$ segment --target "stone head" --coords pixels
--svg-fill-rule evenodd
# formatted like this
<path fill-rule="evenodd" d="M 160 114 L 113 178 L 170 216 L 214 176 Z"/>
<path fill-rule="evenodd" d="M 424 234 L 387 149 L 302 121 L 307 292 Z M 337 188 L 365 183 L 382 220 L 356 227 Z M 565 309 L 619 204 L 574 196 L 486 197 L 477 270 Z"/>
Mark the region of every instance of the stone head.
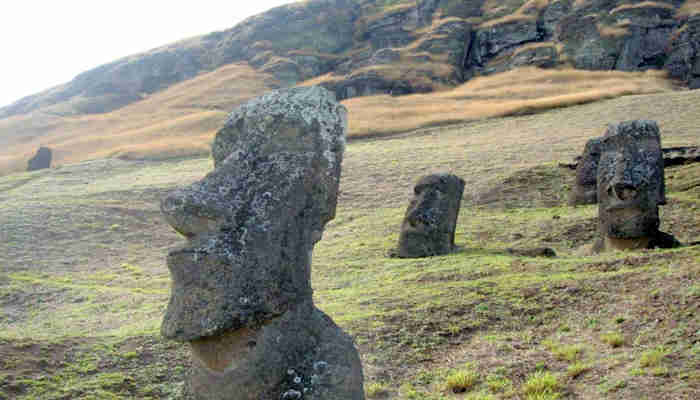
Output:
<path fill-rule="evenodd" d="M 602 235 L 612 239 L 636 239 L 648 237 L 656 232 L 659 226 L 659 205 L 665 203 L 663 160 L 658 125 L 653 121 L 629 121 L 609 126 L 608 130 L 601 142 L 601 153 L 597 176 L 597 191 L 599 206 L 599 222 Z"/>
<path fill-rule="evenodd" d="M 285 312 L 292 305 L 311 298 L 310 259 L 313 246 L 320 238 L 325 225 L 335 214 L 346 126 L 346 112 L 330 92 L 318 87 L 278 90 L 250 101 L 232 112 L 225 125 L 217 134 L 212 148 L 215 170 L 200 181 L 172 193 L 163 200 L 160 208 L 169 224 L 188 239 L 185 245 L 169 252 L 168 263 L 173 281 L 171 298 L 162 327 L 163 336 L 179 340 L 190 341 L 236 329 L 255 327 Z"/>
<path fill-rule="evenodd" d="M 594 138 L 587 142 L 576 170 L 576 177 L 574 182 L 574 186 L 569 203 L 572 205 L 595 204 L 597 201 L 597 170 L 601 152 L 601 138 Z"/>
<path fill-rule="evenodd" d="M 436 174 L 423 177 L 415 185 L 413 198 L 410 202 L 403 221 L 399 243 L 399 257 L 420 257 L 450 253 L 454 245 L 454 235 L 456 223 L 465 184 L 463 180 L 455 175 L 445 174 Z"/>

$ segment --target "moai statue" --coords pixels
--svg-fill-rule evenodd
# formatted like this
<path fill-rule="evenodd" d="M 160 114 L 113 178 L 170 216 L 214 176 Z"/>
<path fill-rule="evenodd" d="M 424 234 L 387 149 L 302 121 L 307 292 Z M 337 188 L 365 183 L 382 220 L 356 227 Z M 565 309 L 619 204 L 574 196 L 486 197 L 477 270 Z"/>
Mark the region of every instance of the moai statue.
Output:
<path fill-rule="evenodd" d="M 47 147 L 41 146 L 33 157 L 28 160 L 28 164 L 27 171 L 33 171 L 43 169 L 50 168 L 52 159 L 52 153 L 51 149 Z"/>
<path fill-rule="evenodd" d="M 185 383 L 184 398 L 199 400 L 279 400 L 364 399 L 362 367 L 353 340 L 313 304 L 310 280 L 311 256 L 314 245 L 321 239 L 325 224 L 335 216 L 347 121 L 345 108 L 336 102 L 331 93 L 318 86 L 275 91 L 250 101 L 233 111 L 215 138 L 212 150 L 215 169 L 200 181 L 170 194 L 162 201 L 161 210 L 170 225 L 188 239 L 185 244 L 170 251 L 167 260 L 173 282 L 170 300 L 161 328 L 164 337 L 190 344 L 192 355 L 192 366 Z"/>
<path fill-rule="evenodd" d="M 454 240 L 456 225 L 465 183 L 461 178 L 450 174 L 433 174 L 421 178 L 414 187 L 414 196 L 409 205 L 402 224 L 398 248 L 395 255 L 402 258 L 414 258 L 448 254 L 454 250 Z"/>
<path fill-rule="evenodd" d="M 585 146 L 584 150 L 576 169 L 576 175 L 570 195 L 569 200 L 569 205 L 573 206 L 580 205 L 595 204 L 597 201 L 597 170 L 600 157 L 601 147 L 601 142 L 602 138 L 595 138 L 588 141 Z"/>
<path fill-rule="evenodd" d="M 597 194 L 599 206 L 599 237 L 593 249 L 597 252 L 614 249 L 618 250 L 675 247 L 679 245 L 678 241 L 670 235 L 659 231 L 659 205 L 665 204 L 664 166 L 658 125 L 654 121 L 636 120 L 609 126 L 605 136 L 601 139 L 601 152 L 597 175 Z"/>

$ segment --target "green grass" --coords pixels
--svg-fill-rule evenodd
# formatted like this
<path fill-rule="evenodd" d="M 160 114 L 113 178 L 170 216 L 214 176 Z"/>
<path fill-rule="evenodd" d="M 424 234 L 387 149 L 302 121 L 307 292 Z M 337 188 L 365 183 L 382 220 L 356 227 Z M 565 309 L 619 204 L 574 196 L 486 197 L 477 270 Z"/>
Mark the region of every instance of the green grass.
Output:
<path fill-rule="evenodd" d="M 528 376 L 522 387 L 522 392 L 527 400 L 552 400 L 560 398 L 560 392 L 559 394 L 560 385 L 558 377 L 549 372 L 538 371 Z"/>
<path fill-rule="evenodd" d="M 445 384 L 448 389 L 455 393 L 460 393 L 468 391 L 476 385 L 480 378 L 479 373 L 475 371 L 473 365 L 467 364 L 462 369 L 452 372 L 446 377 Z"/>
<path fill-rule="evenodd" d="M 359 141 L 348 143 L 337 215 L 314 250 L 312 281 L 315 303 L 354 338 L 362 356 L 368 399 L 511 399 L 600 398 L 604 392 L 625 399 L 660 396 L 694 398 L 697 393 L 697 343 L 700 247 L 625 253 L 615 252 L 592 256 L 581 250 L 594 239 L 596 206 L 569 208 L 564 205 L 571 173 L 556 166 L 559 161 L 571 161 L 588 137 L 600 134 L 606 122 L 654 112 L 643 104 L 671 104 L 662 123 L 665 145 L 688 144 L 694 139 L 693 123 L 680 117 L 694 115 L 682 99 L 696 101 L 691 92 L 664 97 L 649 96 L 501 120 L 494 120 L 378 141 Z M 188 360 L 186 346 L 162 341 L 158 332 L 171 284 L 164 258 L 169 248 L 183 241 L 160 217 L 158 200 L 169 190 L 202 177 L 212 166 L 207 159 L 185 159 L 174 162 L 99 161 L 42 172 L 0 177 L 0 223 L 6 236 L 0 242 L 0 354 L 0 398 L 12 388 L 21 388 L 17 400 L 64 398 L 166 399 L 180 389 Z M 386 256 L 397 244 L 399 227 L 417 177 L 446 169 L 468 181 L 456 230 L 456 253 L 424 259 L 394 259 Z M 698 169 L 692 165 L 667 169 L 669 204 L 663 208 L 663 228 L 686 242 L 700 240 L 700 193 L 694 190 Z M 505 248 L 553 247 L 558 258 L 525 258 L 507 254 Z M 622 347 L 615 347 L 604 339 L 610 331 L 626 339 Z M 464 394 L 453 394 L 449 383 L 468 389 Z"/>

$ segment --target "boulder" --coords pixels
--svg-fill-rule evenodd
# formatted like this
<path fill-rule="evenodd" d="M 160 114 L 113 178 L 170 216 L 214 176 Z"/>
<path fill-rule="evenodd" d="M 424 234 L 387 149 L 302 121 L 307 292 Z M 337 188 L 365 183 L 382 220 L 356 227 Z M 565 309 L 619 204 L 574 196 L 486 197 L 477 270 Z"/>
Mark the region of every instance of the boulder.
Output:
<path fill-rule="evenodd" d="M 36 170 L 50 168 L 52 159 L 52 150 L 47 147 L 41 146 L 33 157 L 28 160 L 28 164 L 27 171 L 34 171 Z"/>
<path fill-rule="evenodd" d="M 659 205 L 665 204 L 665 188 L 662 150 L 658 125 L 654 121 L 636 120 L 610 125 L 600 144 L 601 151 L 597 175 L 597 194 L 599 206 L 599 237 L 594 247 L 595 251 L 639 249 L 661 247 L 676 247 L 679 243 L 669 235 L 658 230 L 660 224 Z"/>
<path fill-rule="evenodd" d="M 479 69 L 484 67 L 490 60 L 495 58 L 504 51 L 511 50 L 518 46 L 528 43 L 539 41 L 542 37 L 542 33 L 538 28 L 537 20 L 533 17 L 524 15 L 521 19 L 510 20 L 500 23 L 491 23 L 483 24 L 479 27 L 476 30 L 467 63 L 467 67 Z"/>
<path fill-rule="evenodd" d="M 364 399 L 360 359 L 351 339 L 313 304 L 310 276 L 312 248 L 321 238 L 325 224 L 335 216 L 341 164 L 347 127 L 346 110 L 336 102 L 331 93 L 319 87 L 305 87 L 272 92 L 248 102 L 233 111 L 215 138 L 212 149 L 215 169 L 201 180 L 168 195 L 161 203 L 161 210 L 169 224 L 186 238 L 186 243 L 171 250 L 166 261 L 173 281 L 171 296 L 161 328 L 164 337 L 191 344 L 193 363 L 186 382 L 186 398 L 199 400 L 248 399 Z"/>
<path fill-rule="evenodd" d="M 461 178 L 450 174 L 432 174 L 419 179 L 414 188 L 414 196 L 407 209 L 401 228 L 398 248 L 395 255 L 402 258 L 411 258 L 424 257 L 447 254 L 453 251 L 455 246 L 454 240 L 456 225 L 465 183 Z"/>

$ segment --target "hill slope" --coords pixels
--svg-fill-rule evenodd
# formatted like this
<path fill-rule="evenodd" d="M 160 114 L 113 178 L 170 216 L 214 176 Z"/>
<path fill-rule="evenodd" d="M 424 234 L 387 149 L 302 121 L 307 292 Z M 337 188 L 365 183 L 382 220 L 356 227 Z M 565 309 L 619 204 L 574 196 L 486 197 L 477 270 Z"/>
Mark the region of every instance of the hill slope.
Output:
<path fill-rule="evenodd" d="M 596 206 L 565 207 L 572 172 L 556 167 L 579 153 L 588 138 L 602 134 L 607 123 L 632 118 L 658 119 L 664 146 L 697 144 L 699 90 L 621 98 L 518 117 L 500 118 L 349 143 L 344 161 L 338 212 L 314 252 L 312 283 L 317 304 L 354 337 L 362 353 L 369 399 L 622 399 L 661 398 L 696 399 L 700 393 L 698 334 L 700 327 L 700 247 L 584 256 L 578 250 L 594 238 Z M 164 257 L 168 248 L 182 241 L 159 216 L 158 201 L 166 191 L 199 178 L 212 168 L 209 158 L 174 161 L 97 160 L 43 171 L 0 177 L 0 308 L 0 397 L 19 399 L 167 399 L 177 392 L 187 360 L 185 346 L 161 340 L 158 330 L 170 288 Z M 449 170 L 468 181 L 455 238 L 461 251 L 447 256 L 413 260 L 389 259 L 385 253 L 397 243 L 399 226 L 415 180 L 422 174 Z M 669 204 L 663 207 L 663 228 L 685 242 L 700 241 L 700 164 L 667 169 Z M 557 251 L 558 259 L 534 259 L 505 254 L 505 247 L 549 246 Z M 460 381 L 467 393 L 452 393 Z"/>
<path fill-rule="evenodd" d="M 58 146 L 57 163 L 118 154 L 142 155 L 142 148 L 153 148 L 154 134 L 162 144 L 162 156 L 202 153 L 207 136 L 236 102 L 220 97 L 247 99 L 273 87 L 316 83 L 335 91 L 339 100 L 371 95 L 401 95 L 451 89 L 477 76 L 494 74 L 527 66 L 592 70 L 638 71 L 652 69 L 666 70 L 671 78 L 691 89 L 700 85 L 700 5 L 697 0 L 671 0 L 664 2 L 630 2 L 626 0 L 379 0 L 310 0 L 279 7 L 250 18 L 230 29 L 170 44 L 141 54 L 129 56 L 78 75 L 73 81 L 25 98 L 0 110 L 0 171 L 19 170 L 40 144 Z M 173 96 L 185 96 L 182 104 L 172 101 Z M 157 110 L 157 117 L 147 116 L 144 110 Z M 189 149 L 184 149 L 189 140 L 195 144 Z"/>

